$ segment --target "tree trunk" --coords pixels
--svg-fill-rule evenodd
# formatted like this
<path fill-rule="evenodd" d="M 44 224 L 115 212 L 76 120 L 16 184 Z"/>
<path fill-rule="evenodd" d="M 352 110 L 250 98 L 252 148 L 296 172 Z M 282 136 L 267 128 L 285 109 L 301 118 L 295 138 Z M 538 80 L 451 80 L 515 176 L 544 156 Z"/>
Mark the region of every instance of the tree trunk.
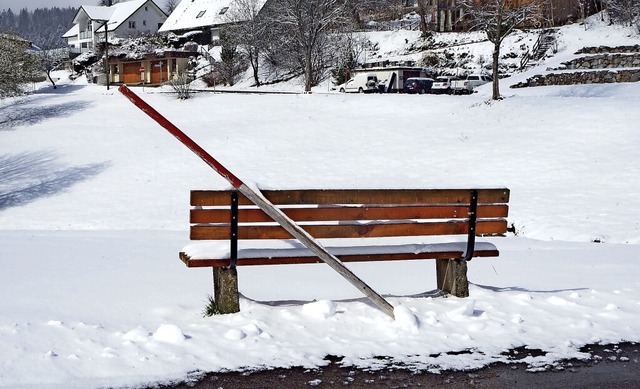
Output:
<path fill-rule="evenodd" d="M 309 92 L 311 91 L 313 71 L 312 70 L 312 52 L 311 50 L 307 50 L 305 61 L 305 92 Z"/>
<path fill-rule="evenodd" d="M 51 71 L 49 70 L 47 70 L 47 76 L 49 80 L 52 84 L 53 85 L 53 89 L 57 89 L 57 85 L 56 85 L 51 76 Z"/>
<path fill-rule="evenodd" d="M 258 68 L 252 64 L 253 72 L 253 76 L 256 87 L 259 87 L 261 84 L 259 79 Z"/>
<path fill-rule="evenodd" d="M 252 68 L 254 81 L 257 88 L 261 85 L 259 78 L 259 57 L 258 53 L 254 53 L 253 49 L 249 49 L 249 58 Z"/>
<path fill-rule="evenodd" d="M 422 37 L 425 38 L 429 36 L 428 26 L 427 25 L 426 21 L 427 7 L 425 3 L 425 0 L 418 0 L 418 13 L 420 17 L 420 28 Z"/>
<path fill-rule="evenodd" d="M 499 67 L 500 45 L 500 42 L 494 43 L 493 62 L 492 66 L 492 70 L 493 84 L 492 82 L 493 89 L 492 100 L 500 100 L 499 83 L 499 75 L 498 71 Z"/>

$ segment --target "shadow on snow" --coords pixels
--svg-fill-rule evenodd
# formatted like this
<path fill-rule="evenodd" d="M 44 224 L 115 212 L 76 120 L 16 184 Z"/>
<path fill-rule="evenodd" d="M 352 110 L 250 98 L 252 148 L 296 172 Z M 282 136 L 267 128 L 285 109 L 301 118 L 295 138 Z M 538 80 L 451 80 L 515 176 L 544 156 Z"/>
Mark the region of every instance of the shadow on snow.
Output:
<path fill-rule="evenodd" d="M 18 99 L 6 105 L 0 106 L 0 131 L 15 130 L 17 127 L 34 125 L 51 118 L 67 117 L 76 112 L 81 111 L 89 107 L 91 103 L 79 101 L 68 102 L 59 104 L 44 104 L 49 97 L 44 95 L 33 98 L 26 98 Z"/>
<path fill-rule="evenodd" d="M 56 161 L 55 153 L 42 151 L 0 156 L 0 211 L 11 207 L 20 206 L 44 197 L 51 196 L 64 191 L 76 184 L 99 174 L 105 170 L 111 163 L 105 162 L 73 167 L 61 167 Z"/>

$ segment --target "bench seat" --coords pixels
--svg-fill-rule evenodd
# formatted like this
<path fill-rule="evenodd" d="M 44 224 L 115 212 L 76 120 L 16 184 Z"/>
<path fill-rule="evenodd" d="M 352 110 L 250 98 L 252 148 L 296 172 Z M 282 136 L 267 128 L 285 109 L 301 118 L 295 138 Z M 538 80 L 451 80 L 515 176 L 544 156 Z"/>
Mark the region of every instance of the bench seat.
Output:
<path fill-rule="evenodd" d="M 432 259 L 440 259 L 459 258 L 463 256 L 467 247 L 467 240 L 451 241 L 461 237 L 446 237 L 428 242 L 420 242 L 425 237 L 413 237 L 370 239 L 331 239 L 319 240 L 322 245 L 332 254 L 344 262 Z M 263 241 L 238 241 L 237 260 L 237 266 L 278 264 L 323 263 L 312 252 L 296 240 L 267 240 Z M 180 258 L 189 267 L 219 267 L 230 266 L 230 260 L 231 254 L 228 242 L 220 241 L 208 241 L 189 244 L 180 253 Z M 490 257 L 499 255 L 498 249 L 493 243 L 476 241 L 473 257 Z"/>

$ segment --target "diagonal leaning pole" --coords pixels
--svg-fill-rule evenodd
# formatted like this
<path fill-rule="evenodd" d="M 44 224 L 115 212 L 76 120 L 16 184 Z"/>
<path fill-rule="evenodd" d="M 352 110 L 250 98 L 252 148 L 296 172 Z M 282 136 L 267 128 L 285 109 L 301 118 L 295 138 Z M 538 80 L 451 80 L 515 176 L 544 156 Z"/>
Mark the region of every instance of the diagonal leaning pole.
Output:
<path fill-rule="evenodd" d="M 393 306 L 347 268 L 340 260 L 330 253 L 306 231 L 299 226 L 266 198 L 245 184 L 184 133 L 138 96 L 125 85 L 121 85 L 118 90 L 136 106 L 153 119 L 197 155 L 242 194 L 250 200 L 293 236 L 358 289 L 364 293 L 379 309 L 394 319 Z"/>

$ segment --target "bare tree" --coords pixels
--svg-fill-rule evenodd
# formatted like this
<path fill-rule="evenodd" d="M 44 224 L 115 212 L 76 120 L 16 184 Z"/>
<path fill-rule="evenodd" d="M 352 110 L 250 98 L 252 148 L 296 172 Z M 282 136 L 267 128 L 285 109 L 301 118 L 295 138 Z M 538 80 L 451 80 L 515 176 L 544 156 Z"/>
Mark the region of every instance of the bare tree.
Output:
<path fill-rule="evenodd" d="M 523 26 L 527 24 L 534 24 L 542 18 L 542 10 L 540 0 L 531 0 L 523 2 L 517 2 L 510 0 L 486 0 L 482 1 L 472 0 L 458 0 L 464 12 L 463 17 L 468 20 L 471 29 L 477 30 L 485 32 L 489 41 L 493 43 L 494 47 L 492 56 L 493 60 L 492 70 L 493 80 L 493 88 L 492 99 L 496 100 L 500 99 L 499 84 L 499 70 L 500 49 L 503 41 L 515 28 Z"/>
<path fill-rule="evenodd" d="M 285 46 L 297 53 L 300 61 L 305 78 L 305 91 L 309 91 L 319 82 L 321 73 L 325 71 L 333 61 L 330 54 L 327 58 L 328 51 L 332 43 L 330 32 L 337 30 L 340 26 L 349 23 L 346 0 L 276 0 L 271 8 L 270 16 L 272 25 L 279 26 L 281 46 Z"/>
<path fill-rule="evenodd" d="M 260 86 L 259 71 L 259 66 L 262 53 L 265 49 L 267 36 L 268 25 L 260 13 L 264 1 L 258 0 L 236 0 L 234 9 L 228 14 L 227 18 L 231 24 L 228 28 L 228 33 L 244 54 L 248 60 L 252 68 L 254 81 L 256 86 Z"/>
<path fill-rule="evenodd" d="M 49 49 L 41 51 L 38 55 L 42 70 L 45 72 L 48 79 L 51 83 L 54 89 L 57 88 L 56 84 L 51 75 L 51 72 L 60 68 L 68 58 L 68 54 L 64 50 L 58 49 Z"/>
<path fill-rule="evenodd" d="M 361 35 L 355 35 L 350 32 L 346 32 L 337 36 L 341 38 L 334 53 L 336 53 L 336 66 L 331 70 L 331 74 L 336 84 L 341 84 L 347 81 L 351 76 L 352 71 L 357 67 L 359 58 L 365 51 L 367 47 L 371 45 L 371 42 L 365 37 Z"/>
<path fill-rule="evenodd" d="M 362 27 L 362 21 L 361 14 L 370 13 L 376 13 L 387 8 L 391 6 L 390 1 L 388 0 L 346 0 L 346 6 L 347 14 L 351 17 L 353 22 L 358 28 Z"/>
<path fill-rule="evenodd" d="M 41 44 L 39 44 L 41 51 L 35 53 L 39 59 L 41 69 L 45 72 L 48 79 L 55 90 L 57 87 L 55 82 L 51 75 L 51 72 L 60 68 L 61 68 L 68 59 L 68 54 L 67 50 L 59 48 L 57 41 L 54 37 L 50 37 L 47 39 L 43 39 Z"/>
<path fill-rule="evenodd" d="M 165 3 L 164 11 L 168 14 L 171 14 L 176 8 L 180 1 L 178 0 L 166 0 Z"/>
<path fill-rule="evenodd" d="M 623 25 L 631 27 L 637 25 L 640 29 L 640 0 L 604 0 L 604 4 L 612 21 L 616 22 Z"/>
<path fill-rule="evenodd" d="M 189 76 L 185 73 L 183 73 L 176 78 L 169 81 L 168 83 L 174 91 L 176 93 L 176 97 L 181 100 L 185 100 L 191 98 L 192 94 L 191 85 L 191 80 Z"/>

